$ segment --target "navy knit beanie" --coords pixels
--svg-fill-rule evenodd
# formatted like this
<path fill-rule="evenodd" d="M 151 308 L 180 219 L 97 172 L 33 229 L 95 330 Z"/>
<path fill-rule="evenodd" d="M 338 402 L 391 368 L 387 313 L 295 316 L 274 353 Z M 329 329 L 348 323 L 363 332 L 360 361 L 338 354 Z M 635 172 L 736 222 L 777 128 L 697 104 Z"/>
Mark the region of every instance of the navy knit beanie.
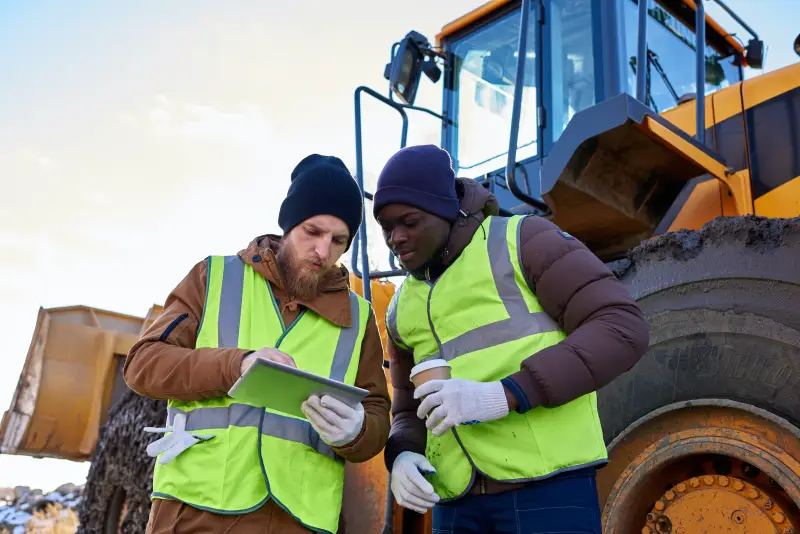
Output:
<path fill-rule="evenodd" d="M 335 216 L 344 221 L 349 230 L 348 250 L 361 224 L 363 206 L 360 188 L 345 165 L 339 158 L 312 154 L 303 159 L 295 168 L 291 175 L 291 183 L 286 197 L 280 207 L 278 223 L 284 234 L 310 217 L 323 214 Z"/>
<path fill-rule="evenodd" d="M 389 204 L 404 204 L 413 206 L 451 222 L 456 221 L 459 210 L 459 201 L 456 193 L 454 172 L 449 154 L 445 150 L 430 144 L 403 148 L 390 158 L 379 175 L 373 202 L 373 214 L 376 218 L 383 207 Z"/>

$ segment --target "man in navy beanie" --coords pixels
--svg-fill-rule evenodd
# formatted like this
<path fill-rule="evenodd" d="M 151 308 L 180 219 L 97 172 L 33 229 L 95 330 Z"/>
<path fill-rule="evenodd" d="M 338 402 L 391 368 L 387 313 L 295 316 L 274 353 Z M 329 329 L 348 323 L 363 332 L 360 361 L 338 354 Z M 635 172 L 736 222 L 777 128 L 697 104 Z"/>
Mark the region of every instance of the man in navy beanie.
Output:
<path fill-rule="evenodd" d="M 583 244 L 546 219 L 535 216 L 500 217 L 497 199 L 476 180 L 456 178 L 447 152 L 431 144 L 404 148 L 389 159 L 379 176 L 374 196 L 374 215 L 382 229 L 385 242 L 409 273 L 393 296 L 385 319 L 393 394 L 391 429 L 384 455 L 394 497 L 400 505 L 423 514 L 432 508 L 432 530 L 463 534 L 519 532 L 601 532 L 599 503 L 594 469 L 608 461 L 594 393 L 634 365 L 648 350 L 649 328 L 639 307 L 613 273 Z M 450 368 L 450 379 L 430 379 L 420 384 L 430 366 Z M 551 512 L 570 508 L 570 513 Z"/>
<path fill-rule="evenodd" d="M 436 269 L 443 266 L 446 241 L 451 226 L 459 216 L 459 201 L 456 188 L 457 184 L 449 154 L 435 145 L 420 145 L 403 148 L 390 158 L 379 175 L 373 201 L 373 216 L 381 223 L 380 213 L 386 206 L 393 205 L 413 206 L 433 216 L 424 220 L 424 232 L 427 238 L 416 244 L 413 251 L 408 247 L 400 246 L 393 250 L 405 268 L 412 273 L 421 273 L 429 267 Z"/>
<path fill-rule="evenodd" d="M 360 189 L 340 158 L 313 154 L 300 161 L 291 175 L 291 182 L 277 218 L 284 233 L 256 236 L 243 250 L 224 256 L 210 256 L 197 263 L 167 298 L 164 310 L 131 349 L 124 365 L 124 380 L 137 394 L 170 401 L 170 417 L 165 428 L 149 428 L 145 431 L 169 434 L 147 445 L 147 455 L 158 457 L 148 534 L 196 530 L 234 534 L 265 531 L 292 534 L 345 531 L 341 523 L 345 462 L 362 463 L 380 454 L 388 437 L 390 400 L 383 367 L 384 355 L 373 307 L 350 289 L 348 269 L 338 263 L 361 225 L 363 207 Z M 233 385 L 258 360 L 268 360 L 362 388 L 369 393 L 360 403 L 345 403 L 330 395 L 310 395 L 298 408 L 305 417 L 278 414 L 229 396 Z"/>

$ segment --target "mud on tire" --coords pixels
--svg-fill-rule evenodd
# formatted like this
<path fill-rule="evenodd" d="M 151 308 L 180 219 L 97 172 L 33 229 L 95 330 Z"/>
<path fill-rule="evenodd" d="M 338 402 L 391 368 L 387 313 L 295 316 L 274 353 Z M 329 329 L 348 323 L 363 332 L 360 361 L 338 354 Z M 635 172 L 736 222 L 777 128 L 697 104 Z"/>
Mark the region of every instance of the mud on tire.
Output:
<path fill-rule="evenodd" d="M 750 404 L 784 417 L 795 424 L 800 424 L 800 218 L 782 219 L 746 216 L 714 219 L 698 231 L 677 231 L 645 242 L 630 253 L 629 258 L 609 265 L 643 309 L 651 328 L 650 346 L 645 356 L 629 371 L 598 392 L 598 404 L 607 443 L 639 417 L 670 403 L 701 398 L 724 398 Z"/>
<path fill-rule="evenodd" d="M 78 534 L 93 534 L 110 533 L 139 534 L 145 532 L 150 509 L 150 497 L 154 459 L 147 456 L 145 450 L 148 443 L 153 440 L 153 435 L 144 433 L 141 429 L 146 426 L 163 426 L 166 415 L 166 402 L 151 400 L 129 391 L 109 416 L 107 422 L 100 428 L 97 446 L 93 456 L 85 487 L 83 499 L 79 509 L 79 523 Z"/>

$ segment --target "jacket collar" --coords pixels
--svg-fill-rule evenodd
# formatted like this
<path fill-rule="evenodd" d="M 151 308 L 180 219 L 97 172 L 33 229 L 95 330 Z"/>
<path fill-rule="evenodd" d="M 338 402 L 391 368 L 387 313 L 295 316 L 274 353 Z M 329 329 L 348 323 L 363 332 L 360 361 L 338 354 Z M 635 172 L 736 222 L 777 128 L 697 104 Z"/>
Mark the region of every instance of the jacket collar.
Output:
<path fill-rule="evenodd" d="M 349 272 L 344 266 L 340 266 L 340 272 L 327 285 L 322 287 L 317 297 L 310 301 L 296 300 L 281 303 L 282 307 L 297 304 L 312 311 L 340 327 L 350 327 L 352 322 L 349 293 Z M 250 265 L 274 287 L 288 299 L 288 295 L 285 291 L 284 284 L 277 265 L 276 254 L 280 245 L 280 236 L 272 234 L 264 234 L 253 239 L 247 248 L 241 250 L 238 254 L 243 261 Z"/>

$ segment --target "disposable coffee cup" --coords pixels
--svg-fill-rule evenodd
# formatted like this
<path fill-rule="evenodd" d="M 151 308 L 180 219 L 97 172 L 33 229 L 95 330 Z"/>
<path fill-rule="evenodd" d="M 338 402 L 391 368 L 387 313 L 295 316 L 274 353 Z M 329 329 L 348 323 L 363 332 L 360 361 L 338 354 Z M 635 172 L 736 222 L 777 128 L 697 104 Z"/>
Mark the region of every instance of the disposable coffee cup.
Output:
<path fill-rule="evenodd" d="M 410 378 L 416 389 L 428 381 L 442 379 L 446 380 L 451 378 L 451 366 L 445 359 L 435 359 L 420 363 L 411 369 Z"/>

